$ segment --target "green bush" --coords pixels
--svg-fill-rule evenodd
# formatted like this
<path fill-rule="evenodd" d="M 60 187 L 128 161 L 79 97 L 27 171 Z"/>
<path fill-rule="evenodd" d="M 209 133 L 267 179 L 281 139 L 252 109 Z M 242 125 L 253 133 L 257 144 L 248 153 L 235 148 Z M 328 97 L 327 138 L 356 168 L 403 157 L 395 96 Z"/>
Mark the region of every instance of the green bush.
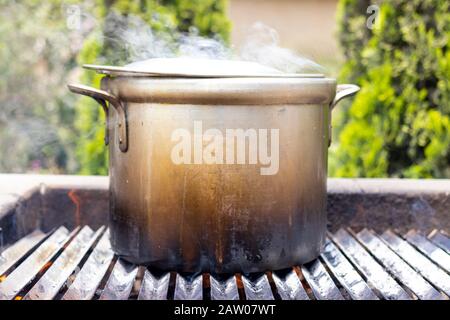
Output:
<path fill-rule="evenodd" d="M 182 0 L 113 0 L 109 1 L 97 0 L 97 9 L 96 14 L 100 21 L 104 21 L 106 16 L 112 12 L 125 17 L 130 16 L 138 17 L 147 23 L 157 35 L 171 41 L 173 37 L 181 32 L 191 32 L 193 26 L 200 36 L 217 37 L 226 42 L 229 37 L 230 23 L 225 14 L 226 0 L 200 0 L 196 1 Z M 105 118 L 102 110 L 96 102 L 89 98 L 81 97 L 77 105 L 76 125 L 79 135 L 76 150 L 81 174 L 108 174 L 108 161 L 106 149 L 104 145 L 104 126 Z M 90 63 L 95 64 L 109 64 L 120 65 L 131 61 L 126 61 L 126 55 L 117 48 L 117 41 L 111 41 L 111 36 L 102 23 L 102 30 L 92 33 L 86 41 L 78 58 L 78 64 Z M 99 88 L 101 76 L 97 75 L 91 71 L 84 71 L 81 77 L 80 82 Z"/>
<path fill-rule="evenodd" d="M 341 71 L 340 81 L 358 83 L 362 88 L 353 101 L 352 105 L 343 111 L 342 122 L 338 126 L 339 137 L 337 147 L 332 153 L 330 169 L 331 175 L 345 177 L 369 177 L 450 178 L 450 50 L 449 46 L 450 30 L 450 2 L 446 0 L 386 0 L 378 1 L 379 15 L 372 30 L 366 27 L 368 1 L 354 0 L 340 0 L 338 8 L 339 38 L 346 61 Z"/>

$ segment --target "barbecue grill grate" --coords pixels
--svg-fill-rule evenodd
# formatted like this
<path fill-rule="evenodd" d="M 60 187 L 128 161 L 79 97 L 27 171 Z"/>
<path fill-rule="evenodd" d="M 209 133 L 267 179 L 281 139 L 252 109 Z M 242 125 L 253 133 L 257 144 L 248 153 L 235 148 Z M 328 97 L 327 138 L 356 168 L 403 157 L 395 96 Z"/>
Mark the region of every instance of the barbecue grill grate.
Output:
<path fill-rule="evenodd" d="M 341 229 L 334 234 L 329 234 L 324 250 L 319 259 L 307 264 L 286 270 L 246 275 L 212 275 L 208 274 L 182 275 L 172 272 L 159 272 L 130 264 L 114 256 L 109 243 L 109 231 L 104 227 L 94 232 L 89 226 L 69 231 L 63 226 L 48 234 L 37 231 L 27 236 L 3 251 L 0 257 L 0 299 L 105 299 L 112 300 L 135 299 L 143 300 L 152 299 L 198 299 L 229 300 L 294 299 L 302 300 L 316 299 L 448 299 L 450 295 L 450 237 L 443 231 L 435 230 L 427 236 L 413 230 L 402 236 L 389 229 L 380 235 L 366 228 L 357 233 L 350 230 Z"/>

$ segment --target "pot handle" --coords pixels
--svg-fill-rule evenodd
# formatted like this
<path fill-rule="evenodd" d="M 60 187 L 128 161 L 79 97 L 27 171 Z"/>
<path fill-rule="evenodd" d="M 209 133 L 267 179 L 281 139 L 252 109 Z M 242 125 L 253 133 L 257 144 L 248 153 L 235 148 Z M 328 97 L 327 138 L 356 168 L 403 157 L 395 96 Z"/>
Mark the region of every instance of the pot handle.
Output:
<path fill-rule="evenodd" d="M 329 142 L 328 146 L 330 146 L 332 141 L 332 132 L 331 117 L 332 111 L 339 102 L 343 99 L 347 97 L 349 97 L 357 93 L 360 89 L 360 87 L 356 85 L 352 84 L 342 84 L 337 86 L 335 99 L 331 102 L 330 106 L 329 119 Z"/>
<path fill-rule="evenodd" d="M 352 84 L 342 84 L 337 86 L 336 95 L 330 106 L 331 111 L 337 104 L 339 102 L 344 98 L 351 96 L 357 93 L 360 89 L 360 87 L 356 85 Z"/>
<path fill-rule="evenodd" d="M 105 91 L 89 87 L 84 85 L 78 84 L 69 84 L 68 87 L 71 92 L 78 94 L 84 95 L 92 98 L 98 102 L 102 107 L 105 113 L 108 120 L 109 109 L 106 102 L 107 101 L 111 107 L 112 106 L 118 114 L 118 125 L 119 147 L 122 152 L 126 152 L 128 148 L 128 131 L 127 118 L 126 111 L 119 99 L 115 96 Z M 105 144 L 107 145 L 109 142 L 108 128 L 106 128 L 105 137 Z"/>

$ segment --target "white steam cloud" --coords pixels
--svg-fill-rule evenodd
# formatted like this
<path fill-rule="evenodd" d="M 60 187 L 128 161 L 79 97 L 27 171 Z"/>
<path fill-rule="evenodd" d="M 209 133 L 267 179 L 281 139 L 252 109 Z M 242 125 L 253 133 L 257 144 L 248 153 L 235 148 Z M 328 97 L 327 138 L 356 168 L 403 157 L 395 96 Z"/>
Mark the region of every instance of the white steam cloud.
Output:
<path fill-rule="evenodd" d="M 263 65 L 271 67 L 286 73 L 322 73 L 326 70 L 322 66 L 300 55 L 295 53 L 288 49 L 279 46 L 279 36 L 275 29 L 269 27 L 257 21 L 250 29 L 243 43 L 244 43 L 239 53 L 240 57 L 244 60 L 257 62 Z"/>
<path fill-rule="evenodd" d="M 176 57 L 193 58 L 239 60 L 255 62 L 265 66 L 271 67 L 285 73 L 323 73 L 325 69 L 313 61 L 299 55 L 288 49 L 280 47 L 278 33 L 273 29 L 259 22 L 254 24 L 248 31 L 243 45 L 239 48 L 230 48 L 219 38 L 208 38 L 200 36 L 194 27 L 187 33 L 174 32 L 170 35 L 157 33 L 143 20 L 135 16 L 124 17 L 113 12 L 107 16 L 105 25 L 107 40 L 114 44 L 121 55 L 125 57 L 127 63 L 133 63 L 154 58 L 172 58 Z"/>

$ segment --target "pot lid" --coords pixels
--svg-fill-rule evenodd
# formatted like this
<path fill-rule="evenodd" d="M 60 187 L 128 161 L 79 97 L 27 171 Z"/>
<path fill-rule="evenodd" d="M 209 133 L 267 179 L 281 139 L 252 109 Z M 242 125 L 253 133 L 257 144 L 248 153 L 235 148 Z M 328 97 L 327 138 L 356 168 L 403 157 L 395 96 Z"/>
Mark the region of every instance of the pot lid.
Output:
<path fill-rule="evenodd" d="M 99 73 L 114 76 L 133 76 L 183 78 L 251 78 L 255 77 L 268 78 L 323 78 L 324 74 L 309 74 L 285 73 L 270 67 L 264 66 L 255 62 L 232 60 L 202 59 L 196 58 L 155 58 L 129 64 L 122 67 L 112 66 L 90 65 L 82 66 L 87 69 L 94 70 Z"/>

